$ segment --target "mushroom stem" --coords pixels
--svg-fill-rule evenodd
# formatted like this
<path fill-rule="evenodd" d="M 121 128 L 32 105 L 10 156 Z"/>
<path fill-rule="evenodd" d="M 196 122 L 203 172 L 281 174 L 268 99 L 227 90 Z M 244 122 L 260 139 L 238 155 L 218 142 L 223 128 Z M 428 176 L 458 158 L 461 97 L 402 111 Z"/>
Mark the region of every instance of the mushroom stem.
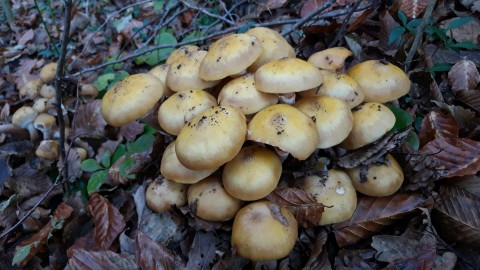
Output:
<path fill-rule="evenodd" d="M 287 93 L 277 94 L 279 99 L 279 103 L 291 105 L 295 103 L 296 96 L 295 92 L 289 92 L 291 93 Z"/>
<path fill-rule="evenodd" d="M 34 144 L 36 142 L 38 138 L 38 134 L 37 131 L 33 125 L 33 123 L 30 124 L 26 127 L 29 133 L 30 137 L 30 142 L 31 140 Z"/>

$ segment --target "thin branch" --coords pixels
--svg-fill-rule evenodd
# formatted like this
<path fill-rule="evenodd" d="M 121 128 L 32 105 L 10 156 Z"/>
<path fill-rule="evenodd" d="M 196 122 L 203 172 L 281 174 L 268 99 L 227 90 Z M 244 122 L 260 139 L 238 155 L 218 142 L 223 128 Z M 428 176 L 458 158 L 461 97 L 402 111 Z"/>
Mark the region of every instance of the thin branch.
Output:
<path fill-rule="evenodd" d="M 225 22 L 226 23 L 230 25 L 235 25 L 235 22 L 227 19 L 225 17 L 214 14 L 203 8 L 195 6 L 187 2 L 182 0 L 181 2 L 186 6 L 190 8 L 205 14 L 208 16 L 212 17 Z"/>
<path fill-rule="evenodd" d="M 358 8 L 362 0 L 357 0 L 353 6 L 349 9 L 349 12 L 343 22 L 341 27 L 337 33 L 334 39 L 329 45 L 328 47 L 332 47 L 336 44 L 343 38 L 346 33 L 348 25 L 349 22 L 351 17 L 355 12 Z"/>
<path fill-rule="evenodd" d="M 73 5 L 72 0 L 65 0 L 64 28 L 62 36 L 61 50 L 59 58 L 57 65 L 55 83 L 56 94 L 55 96 L 57 113 L 60 133 L 59 143 L 60 153 L 60 159 L 64 161 L 64 168 L 62 168 L 63 176 L 64 180 L 68 178 L 68 172 L 66 164 L 65 139 L 65 121 L 63 117 L 62 104 L 62 95 L 61 82 L 64 77 L 64 71 L 66 59 L 67 49 L 69 38 L 70 26 L 72 9 Z"/>
<path fill-rule="evenodd" d="M 53 38 L 48 27 L 47 26 L 43 18 L 42 11 L 39 6 L 37 0 L 34 0 L 34 3 L 38 13 L 39 13 L 40 19 L 41 22 L 44 27 L 48 37 L 49 37 L 50 43 L 52 44 L 57 55 L 59 55 L 59 52 L 57 46 L 56 46 Z"/>
<path fill-rule="evenodd" d="M 421 22 L 419 26 L 416 30 L 416 35 L 409 52 L 406 58 L 404 65 L 404 71 L 408 71 L 409 70 L 414 56 L 420 43 L 421 43 L 424 32 L 424 30 L 429 20 L 436 2 L 436 0 L 430 0 Z"/>
<path fill-rule="evenodd" d="M 311 19 L 319 14 L 325 10 L 332 5 L 335 1 L 333 0 L 329 0 L 321 6 L 312 12 L 308 15 L 303 18 L 293 25 L 290 29 L 285 31 L 280 34 L 285 37 L 286 36 L 294 31 L 299 28 Z"/>

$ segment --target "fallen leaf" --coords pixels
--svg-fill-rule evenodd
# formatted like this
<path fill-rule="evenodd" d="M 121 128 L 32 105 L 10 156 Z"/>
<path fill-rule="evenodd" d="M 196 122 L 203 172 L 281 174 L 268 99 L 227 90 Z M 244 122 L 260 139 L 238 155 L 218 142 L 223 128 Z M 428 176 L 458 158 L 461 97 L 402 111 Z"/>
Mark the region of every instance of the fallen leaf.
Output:
<path fill-rule="evenodd" d="M 90 232 L 83 236 L 76 239 L 75 240 L 74 244 L 68 248 L 66 252 L 68 258 L 72 258 L 75 250 L 96 251 L 100 251 L 100 247 L 97 244 L 95 240 L 95 235 L 94 230 L 91 230 Z"/>
<path fill-rule="evenodd" d="M 449 82 L 452 87 L 453 92 L 461 90 L 471 90 L 475 89 L 477 85 L 480 81 L 480 74 L 477 69 L 475 63 L 469 60 L 464 59 L 459 61 L 452 67 L 448 73 Z"/>
<path fill-rule="evenodd" d="M 128 157 L 125 155 L 120 157 L 115 163 L 111 165 L 108 171 L 110 177 L 114 185 L 125 184 L 129 183 L 132 179 L 127 178 L 129 175 L 133 175 L 141 171 L 147 163 L 151 161 L 150 154 L 153 148 L 151 148 L 145 152 L 133 154 Z"/>
<path fill-rule="evenodd" d="M 122 270 L 135 270 L 139 269 L 134 260 L 133 255 L 124 255 L 112 252 L 108 250 L 104 251 L 88 251 L 80 249 L 76 249 L 72 251 L 73 256 L 69 259 L 67 267 L 71 270 L 95 270 L 99 269 Z"/>
<path fill-rule="evenodd" d="M 456 176 L 473 175 L 480 171 L 480 142 L 474 141 L 466 138 L 448 139 L 440 137 L 428 143 L 420 149 L 420 153 L 427 155 L 433 160 L 435 169 L 437 169 L 441 177 L 446 178 Z"/>
<path fill-rule="evenodd" d="M 327 2 L 327 0 L 309 0 L 304 3 L 300 12 L 300 17 L 305 17 L 309 15 L 312 12 L 319 8 Z M 331 10 L 331 6 L 326 9 L 326 11 Z M 335 4 L 335 3 L 331 5 L 334 6 Z"/>
<path fill-rule="evenodd" d="M 374 270 L 379 268 L 375 263 L 371 262 L 372 256 L 373 258 L 374 251 L 367 249 L 364 250 L 360 249 L 352 249 L 354 250 L 346 249 L 340 249 L 339 253 L 335 258 L 335 265 L 334 269 L 343 270 L 349 270 L 353 269 L 358 270 Z"/>
<path fill-rule="evenodd" d="M 466 109 L 461 106 L 450 105 L 443 103 L 435 101 L 431 101 L 434 103 L 439 107 L 448 111 L 455 120 L 460 126 L 462 128 L 475 128 L 479 120 L 475 115 L 475 112 L 472 111 L 468 109 Z"/>
<path fill-rule="evenodd" d="M 480 113 L 480 91 L 478 90 L 460 90 L 455 92 L 455 96 L 461 101 L 471 108 L 477 111 L 477 113 Z"/>
<path fill-rule="evenodd" d="M 100 106 L 101 100 L 94 100 L 86 104 L 81 105 L 76 111 L 73 121 L 72 126 L 73 133 L 72 136 L 82 138 L 100 138 L 104 136 L 105 128 L 107 124 L 102 115 L 100 110 Z"/>
<path fill-rule="evenodd" d="M 426 8 L 428 4 L 429 0 L 403 0 L 405 1 L 401 1 L 401 4 L 400 9 L 407 17 L 412 18 L 417 18 L 423 13 Z"/>
<path fill-rule="evenodd" d="M 25 197 L 27 198 L 44 192 L 48 190 L 52 183 L 49 176 L 42 170 L 37 170 L 31 167 L 31 165 L 27 162 L 16 168 L 12 172 L 12 176 L 6 181 L 5 186 L 13 191 L 21 197 Z"/>
<path fill-rule="evenodd" d="M 35 149 L 35 148 L 32 142 L 27 140 L 22 140 L 20 141 L 14 141 L 6 143 L 0 145 L 0 156 L 8 156 L 12 155 L 19 156 L 24 156 L 29 155 L 34 153 Z"/>
<path fill-rule="evenodd" d="M 193 242 L 190 247 L 188 254 L 188 261 L 185 269 L 209 269 L 211 264 L 213 264 L 215 259 L 217 255 L 217 250 L 226 250 L 229 245 L 226 241 L 222 241 L 216 234 L 215 232 L 196 231 Z"/>
<path fill-rule="evenodd" d="M 260 2 L 257 9 L 257 13 L 259 14 L 263 12 L 263 11 L 267 11 L 272 12 L 270 11 L 281 7 L 287 3 L 287 0 L 265 0 L 263 1 L 258 1 Z"/>
<path fill-rule="evenodd" d="M 137 136 L 141 134 L 144 130 L 145 125 L 140 123 L 139 121 L 133 121 L 126 125 L 120 127 L 120 129 L 118 133 L 118 136 L 120 136 L 124 138 L 128 141 L 134 141 Z"/>
<path fill-rule="evenodd" d="M 459 131 L 459 127 L 451 115 L 447 111 L 432 109 L 424 118 L 422 122 L 420 131 L 419 135 L 420 143 L 420 147 L 422 147 L 429 142 L 437 138 L 453 139 L 458 138 Z"/>
<path fill-rule="evenodd" d="M 183 240 L 185 236 L 183 230 L 186 225 L 183 219 L 180 219 L 169 212 L 157 213 L 152 212 L 149 208 L 145 208 L 142 216 L 142 221 L 139 225 L 139 229 L 143 232 L 150 238 L 155 241 L 163 243 L 167 241 L 177 243 Z"/>
<path fill-rule="evenodd" d="M 142 270 L 143 269 L 162 270 L 175 269 L 174 259 L 174 255 L 163 246 L 154 241 L 150 238 L 140 231 L 137 235 L 135 242 L 136 246 L 136 261 Z"/>
<path fill-rule="evenodd" d="M 119 235 L 124 229 L 126 225 L 123 217 L 117 208 L 114 207 L 108 200 L 97 193 L 93 193 L 90 197 L 88 204 L 88 208 L 93 217 L 93 219 L 95 226 L 95 239 L 97 243 L 102 249 L 106 250 L 110 248 L 110 247 Z"/>
<path fill-rule="evenodd" d="M 294 188 L 277 188 L 266 197 L 267 201 L 268 200 L 276 203 L 282 206 L 284 206 L 292 212 L 299 225 L 303 227 L 309 227 L 318 226 L 323 212 L 324 208 L 323 204 L 317 202 L 314 196 L 300 189 Z"/>
<path fill-rule="evenodd" d="M 371 197 L 359 194 L 358 197 L 357 207 L 351 218 L 344 222 L 338 223 L 333 225 L 334 233 L 338 245 L 341 247 L 354 244 L 379 232 L 388 226 L 407 216 L 415 211 L 419 207 L 432 202 L 422 197 L 421 193 L 398 193 L 385 197 Z"/>
<path fill-rule="evenodd" d="M 314 243 L 311 249 L 310 256 L 303 269 L 333 269 L 328 259 L 328 255 L 326 245 L 327 240 L 328 236 L 327 232 L 325 230 L 321 230 L 319 234 L 317 235 Z"/>
<path fill-rule="evenodd" d="M 453 18 L 445 20 L 440 23 L 440 27 L 447 29 L 448 31 L 446 32 L 447 36 L 454 38 L 458 42 L 466 42 L 464 41 L 470 42 L 473 44 L 480 44 L 478 39 L 480 31 L 480 23 L 472 17 L 464 17 L 456 16 Z M 455 23 L 461 20 L 467 20 L 470 19 L 469 21 L 465 23 L 458 27 L 452 27 L 448 26 L 452 23 L 456 24 Z"/>
<path fill-rule="evenodd" d="M 33 39 L 34 35 L 34 31 L 33 29 L 29 29 L 28 31 L 24 33 L 20 39 L 17 41 L 18 45 L 25 45 L 30 41 Z"/>

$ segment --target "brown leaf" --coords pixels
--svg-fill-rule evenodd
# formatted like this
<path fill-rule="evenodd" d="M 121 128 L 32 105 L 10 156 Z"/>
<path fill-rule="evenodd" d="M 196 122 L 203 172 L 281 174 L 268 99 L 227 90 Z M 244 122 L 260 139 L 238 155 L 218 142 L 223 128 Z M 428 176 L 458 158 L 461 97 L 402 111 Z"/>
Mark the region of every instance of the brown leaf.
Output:
<path fill-rule="evenodd" d="M 215 259 L 217 250 L 222 250 L 222 246 L 226 249 L 229 245 L 226 241 L 222 241 L 216 234 L 215 232 L 196 231 L 193 242 L 190 247 L 188 254 L 188 262 L 185 269 L 210 269 L 209 265 L 213 263 Z"/>
<path fill-rule="evenodd" d="M 72 259 L 74 251 L 79 249 L 87 251 L 100 251 L 100 247 L 97 244 L 95 240 L 94 230 L 93 230 L 88 233 L 82 237 L 77 238 L 75 239 L 75 243 L 67 249 L 67 257 Z"/>
<path fill-rule="evenodd" d="M 15 168 L 11 177 L 6 181 L 5 186 L 14 191 L 18 195 L 22 197 L 30 197 L 30 196 L 42 193 L 49 189 L 49 188 L 52 183 L 49 176 L 45 174 L 44 170 L 40 171 L 35 169 L 34 170 L 28 162 L 23 164 L 19 167 Z"/>
<path fill-rule="evenodd" d="M 412 18 L 417 18 L 423 13 L 426 8 L 428 4 L 429 0 L 405 0 L 400 2 L 403 4 L 401 4 L 400 9 L 407 17 Z"/>
<path fill-rule="evenodd" d="M 459 129 L 458 125 L 453 118 L 448 112 L 442 110 L 438 110 L 434 109 L 427 114 L 424 118 L 421 125 L 421 130 L 419 134 L 420 148 L 429 142 L 437 138 L 453 139 L 458 138 Z"/>
<path fill-rule="evenodd" d="M 476 67 L 475 63 L 469 60 L 464 59 L 459 61 L 452 67 L 448 73 L 448 78 L 453 91 L 466 90 L 471 90 L 475 89 L 477 85 L 480 81 L 480 75 Z"/>
<path fill-rule="evenodd" d="M 20 268 L 24 266 L 42 249 L 44 244 L 48 241 L 49 235 L 55 230 L 59 229 L 57 224 L 53 224 L 51 219 L 44 227 L 35 234 L 18 245 L 16 247 L 16 252 L 20 248 L 30 245 L 29 253 L 19 264 Z M 53 217 L 56 222 L 62 222 L 70 217 L 73 210 L 70 206 L 62 202 L 56 209 L 53 214 Z"/>
<path fill-rule="evenodd" d="M 154 241 L 143 233 L 144 232 L 139 231 L 136 238 L 135 242 L 136 246 L 136 261 L 140 268 L 145 270 L 150 269 L 164 270 L 171 269 L 175 269 L 174 259 L 174 255 L 163 246 Z"/>
<path fill-rule="evenodd" d="M 440 200 L 435 206 L 432 216 L 435 227 L 441 236 L 452 241 L 475 248 L 480 248 L 480 197 L 476 194 L 470 192 L 470 188 L 478 192 L 480 184 L 480 179 L 476 178 L 463 183 L 458 186 L 454 184 L 444 185 L 440 187 Z"/>
<path fill-rule="evenodd" d="M 102 115 L 100 109 L 100 104 L 101 100 L 94 100 L 86 104 L 81 105 L 77 110 L 74 117 L 72 125 L 73 132 L 72 136 L 76 137 L 85 138 L 99 138 L 104 136 L 104 131 L 107 124 Z"/>
<path fill-rule="evenodd" d="M 124 255 L 118 254 L 108 250 L 96 252 L 97 251 L 88 251 L 80 249 L 73 250 L 73 255 L 68 262 L 68 266 L 70 270 L 95 270 L 99 269 L 120 270 L 137 270 L 138 266 L 135 264 L 133 256 L 129 255 Z"/>
<path fill-rule="evenodd" d="M 263 12 L 264 11 L 270 11 L 281 7 L 288 1 L 286 0 L 266 0 L 262 1 L 258 1 L 260 2 L 257 7 L 257 13 L 259 14 Z"/>
<path fill-rule="evenodd" d="M 125 155 L 121 157 L 112 165 L 110 167 L 108 171 L 109 175 L 111 178 L 114 185 L 125 184 L 129 182 L 127 175 L 134 174 L 140 172 L 149 161 L 151 161 L 150 154 L 152 150 L 152 147 L 148 151 L 134 154 L 128 157 L 133 160 L 134 164 L 130 169 L 125 171 L 125 175 L 121 173 L 122 167 L 127 159 Z"/>
<path fill-rule="evenodd" d="M 319 8 L 327 2 L 327 0 L 309 0 L 304 3 L 300 12 L 300 16 L 303 17 L 305 17 L 309 15 L 310 13 Z M 326 11 L 331 10 L 331 7 L 330 7 L 326 9 Z M 334 3 L 332 6 L 335 5 Z"/>
<path fill-rule="evenodd" d="M 285 207 L 291 211 L 295 217 L 299 225 L 303 227 L 309 227 L 318 226 L 323 212 L 324 208 L 323 204 L 317 202 L 314 196 L 300 189 L 294 188 L 277 188 L 267 196 L 266 199 Z"/>
<path fill-rule="evenodd" d="M 370 258 L 373 251 L 369 249 L 361 250 L 363 249 L 353 249 L 355 250 L 347 249 L 340 249 L 339 253 L 335 258 L 335 269 L 340 270 L 349 270 L 353 269 L 358 270 L 371 270 L 378 269 L 377 265 L 369 261 L 372 259 Z"/>
<path fill-rule="evenodd" d="M 328 255 L 327 250 L 325 245 L 327 241 L 328 235 L 325 230 L 321 230 L 319 234 L 316 237 L 315 241 L 311 250 L 309 258 L 303 269 L 332 269 L 330 262 L 328 259 Z"/>
<path fill-rule="evenodd" d="M 439 172 L 441 176 L 446 178 L 456 176 L 472 175 L 480 171 L 480 142 L 474 141 L 466 138 L 448 139 L 442 138 L 440 137 L 430 142 L 420 149 L 420 153 L 428 155 L 432 158 L 436 168 Z"/>
<path fill-rule="evenodd" d="M 480 113 L 480 91 L 478 90 L 460 90 L 455 92 L 455 96 L 464 103 L 473 109 Z"/>
<path fill-rule="evenodd" d="M 33 29 L 29 29 L 28 31 L 24 33 L 20 39 L 18 40 L 18 44 L 21 45 L 25 45 L 30 41 L 33 39 L 34 35 L 34 31 Z"/>
<path fill-rule="evenodd" d="M 480 44 L 478 39 L 480 31 L 480 23 L 476 20 L 472 20 L 464 24 L 459 27 L 452 28 L 447 26 L 455 20 L 459 19 L 461 15 L 460 16 L 445 20 L 441 22 L 440 26 L 448 31 L 446 32 L 447 36 L 453 37 L 457 42 L 466 42 L 464 41 L 470 42 L 474 44 Z"/>
<path fill-rule="evenodd" d="M 334 232 L 338 245 L 342 247 L 356 243 L 361 240 L 371 236 L 379 232 L 388 226 L 405 217 L 420 207 L 430 202 L 418 193 L 397 193 L 386 197 L 371 197 L 358 194 L 358 205 L 353 215 L 349 220 L 333 225 Z"/>
<path fill-rule="evenodd" d="M 88 204 L 88 207 L 92 215 L 95 226 L 95 239 L 97 243 L 101 248 L 105 250 L 109 249 L 112 244 L 124 229 L 126 224 L 123 217 L 117 208 L 114 207 L 108 200 L 97 193 L 93 193 L 90 197 Z"/>
<path fill-rule="evenodd" d="M 144 130 L 144 124 L 142 124 L 138 121 L 133 121 L 126 125 L 120 127 L 120 129 L 118 133 L 118 135 L 124 138 L 128 141 L 134 141 L 137 136 L 141 134 Z"/>
<path fill-rule="evenodd" d="M 379 48 L 383 51 L 395 50 L 395 52 L 397 47 L 396 45 L 396 41 L 389 45 L 389 36 L 390 36 L 393 29 L 399 25 L 388 11 L 384 11 L 380 17 L 380 21 L 379 44 Z"/>
<path fill-rule="evenodd" d="M 458 106 L 450 105 L 443 103 L 435 101 L 431 101 L 434 103 L 439 107 L 448 111 L 455 120 L 460 126 L 462 128 L 475 128 L 479 120 L 475 115 L 475 112 L 472 111 L 468 109 L 463 108 L 462 106 Z"/>

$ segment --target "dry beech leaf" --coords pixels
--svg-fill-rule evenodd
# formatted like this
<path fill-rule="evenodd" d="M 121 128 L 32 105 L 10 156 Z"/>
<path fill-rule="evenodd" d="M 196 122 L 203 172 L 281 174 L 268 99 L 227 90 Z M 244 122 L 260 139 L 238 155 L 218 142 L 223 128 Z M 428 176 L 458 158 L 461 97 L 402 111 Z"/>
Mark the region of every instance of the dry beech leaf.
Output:
<path fill-rule="evenodd" d="M 99 251 L 100 249 L 95 240 L 94 234 L 94 230 L 91 230 L 91 231 L 82 237 L 75 239 L 75 243 L 67 249 L 67 256 L 68 258 L 72 258 L 74 250 L 79 249 L 87 251 Z"/>
<path fill-rule="evenodd" d="M 118 254 L 108 250 L 104 251 L 88 251 L 80 249 L 76 249 L 72 251 L 73 255 L 68 262 L 68 268 L 71 270 L 95 270 L 99 269 L 120 270 L 136 270 L 140 268 L 135 264 L 133 256 L 129 255 Z"/>
<path fill-rule="evenodd" d="M 129 179 L 126 176 L 128 175 L 137 173 L 141 171 L 147 163 L 151 161 L 150 155 L 152 148 L 148 149 L 150 150 L 144 152 L 131 155 L 130 156 L 134 163 L 130 169 L 125 171 L 125 175 L 121 174 L 121 167 L 125 165 L 125 160 L 128 158 L 125 155 L 121 157 L 109 168 L 108 173 L 112 180 L 115 185 L 121 184 L 125 184 L 129 183 Z"/>
<path fill-rule="evenodd" d="M 323 204 L 317 202 L 314 196 L 300 189 L 294 188 L 277 188 L 267 196 L 266 199 L 273 202 L 285 207 L 291 211 L 294 215 L 299 225 L 299 226 L 306 227 L 318 226 L 320 220 L 323 212 L 324 208 Z"/>
<path fill-rule="evenodd" d="M 118 136 L 120 136 L 124 138 L 128 141 L 134 141 L 137 136 L 141 134 L 144 130 L 145 125 L 140 123 L 139 121 L 134 121 L 126 125 L 120 127 L 118 134 Z"/>
<path fill-rule="evenodd" d="M 427 114 L 424 118 L 421 125 L 421 130 L 419 134 L 420 146 L 422 147 L 429 142 L 434 140 L 436 138 L 442 138 L 451 139 L 458 138 L 459 131 L 459 127 L 451 115 L 447 112 L 442 110 L 434 109 Z"/>
<path fill-rule="evenodd" d="M 428 4 L 429 0 L 403 0 L 405 1 L 401 1 L 401 4 L 400 9 L 407 17 L 412 18 L 417 18 L 423 13 L 426 8 Z"/>
<path fill-rule="evenodd" d="M 460 90 L 455 92 L 455 96 L 464 103 L 470 107 L 478 112 L 480 112 L 480 91 L 478 90 Z"/>
<path fill-rule="evenodd" d="M 51 219 L 44 227 L 32 236 L 25 240 L 23 242 L 16 246 L 16 250 L 25 246 L 30 245 L 29 254 L 19 263 L 19 267 L 23 267 L 42 249 L 44 244 L 47 243 L 49 236 L 53 231 L 58 229 L 56 224 L 52 224 Z M 62 202 L 56 209 L 53 214 L 54 219 L 58 222 L 63 221 L 69 218 L 73 211 L 71 207 L 66 204 Z"/>
<path fill-rule="evenodd" d="M 164 270 L 175 269 L 174 255 L 163 246 L 154 241 L 146 235 L 143 232 L 139 231 L 136 238 L 135 242 L 136 248 L 136 261 L 141 269 Z"/>
<path fill-rule="evenodd" d="M 456 176 L 473 175 L 480 171 L 480 142 L 474 141 L 466 138 L 448 139 L 440 137 L 428 143 L 420 149 L 420 153 L 427 155 L 432 158 L 436 169 L 438 170 L 441 176 L 446 178 Z"/>
<path fill-rule="evenodd" d="M 215 232 L 196 231 L 193 242 L 190 247 L 188 254 L 188 262 L 185 269 L 209 269 L 211 264 L 212 264 L 217 256 L 217 250 L 226 250 L 229 248 L 229 244 L 219 238 Z"/>
<path fill-rule="evenodd" d="M 391 34 L 393 29 L 399 25 L 388 11 L 384 11 L 380 17 L 380 22 L 379 43 L 379 47 L 383 52 L 393 50 L 396 52 L 398 46 L 396 46 L 396 41 L 389 45 L 389 37 Z"/>
<path fill-rule="evenodd" d="M 300 16 L 303 17 L 305 17 L 315 10 L 316 10 L 322 6 L 328 1 L 326 0 L 309 0 L 304 3 L 300 12 Z M 331 9 L 331 7 L 335 5 L 335 3 L 333 4 L 324 11 L 332 10 Z"/>
<path fill-rule="evenodd" d="M 101 100 L 94 100 L 86 104 L 80 106 L 77 110 L 74 117 L 72 125 L 73 132 L 72 136 L 82 138 L 99 138 L 104 136 L 104 131 L 107 124 L 102 115 L 100 109 L 100 104 Z"/>
<path fill-rule="evenodd" d="M 117 208 L 112 205 L 108 200 L 97 193 L 93 193 L 90 197 L 88 204 L 88 207 L 92 215 L 95 226 L 95 239 L 97 243 L 101 248 L 105 250 L 109 249 L 112 244 L 124 229 L 126 224 L 123 217 Z"/>
<path fill-rule="evenodd" d="M 480 81 L 480 75 L 476 67 L 475 63 L 469 60 L 464 59 L 459 61 L 452 67 L 448 73 L 448 78 L 454 92 L 461 90 L 474 90 Z"/>
<path fill-rule="evenodd" d="M 335 258 L 335 269 L 340 270 L 353 270 L 351 269 L 360 270 L 374 270 L 379 268 L 375 263 L 371 262 L 373 258 L 374 251 L 369 249 L 340 249 L 339 253 Z"/>
<path fill-rule="evenodd" d="M 338 245 L 341 247 L 354 244 L 379 232 L 387 226 L 391 225 L 410 214 L 421 206 L 431 202 L 423 197 L 420 193 L 397 193 L 393 195 L 385 197 L 371 197 L 363 195 L 359 195 L 356 209 L 352 217 L 347 221 L 339 223 L 333 225 L 334 232 Z"/>
<path fill-rule="evenodd" d="M 435 206 L 432 216 L 435 227 L 440 235 L 452 241 L 478 249 L 480 248 L 480 197 L 476 194 L 470 192 L 470 187 L 478 193 L 480 183 L 480 179 L 477 178 L 463 183 L 458 186 L 454 183 L 441 186 L 439 194 L 440 201 Z"/>
<path fill-rule="evenodd" d="M 260 3 L 257 8 L 257 13 L 259 14 L 263 12 L 264 11 L 270 11 L 275 9 L 280 8 L 287 3 L 287 0 L 269 0 L 265 1 L 260 1 L 261 5 Z"/>
<path fill-rule="evenodd" d="M 12 175 L 6 182 L 4 185 L 13 191 L 21 197 L 30 197 L 44 192 L 48 190 L 52 183 L 49 176 L 44 173 L 46 172 L 37 170 L 31 167 L 29 163 L 27 162 L 18 167 L 13 170 Z"/>
<path fill-rule="evenodd" d="M 468 109 L 463 108 L 462 106 L 458 106 L 450 105 L 443 103 L 435 101 L 431 101 L 434 103 L 439 107 L 448 111 L 455 120 L 460 126 L 462 128 L 466 128 L 470 127 L 475 128 L 478 122 L 478 118 L 476 117 L 475 112 Z"/>
<path fill-rule="evenodd" d="M 316 237 L 311 250 L 309 258 L 303 269 L 332 269 L 330 262 L 328 259 L 328 255 L 327 250 L 325 245 L 327 241 L 328 235 L 326 230 L 321 230 L 319 234 Z"/>

